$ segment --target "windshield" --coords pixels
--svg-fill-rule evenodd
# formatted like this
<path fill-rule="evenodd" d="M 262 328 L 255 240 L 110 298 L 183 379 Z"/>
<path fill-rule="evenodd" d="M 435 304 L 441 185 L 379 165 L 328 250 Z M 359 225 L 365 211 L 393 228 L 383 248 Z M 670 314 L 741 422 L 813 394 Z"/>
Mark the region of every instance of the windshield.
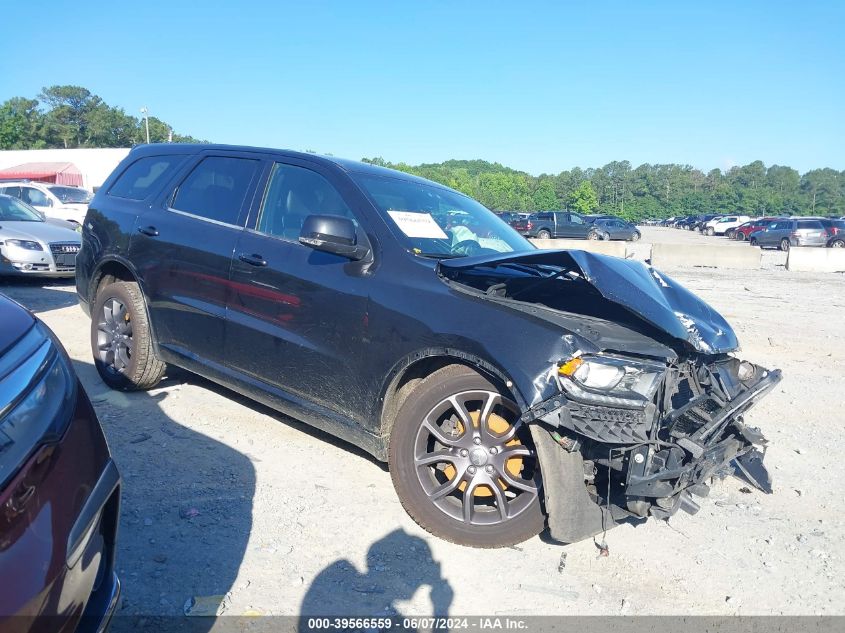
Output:
<path fill-rule="evenodd" d="M 5 221 L 44 222 L 43 218 L 35 209 L 15 198 L 4 196 L 0 196 L 0 221 Z"/>
<path fill-rule="evenodd" d="M 403 179 L 352 173 L 353 177 L 366 191 L 389 223 L 398 228 L 397 232 L 409 249 L 419 255 L 442 258 L 534 250 L 534 246 L 501 219 L 478 202 L 459 193 L 438 187 Z"/>
<path fill-rule="evenodd" d="M 51 186 L 47 188 L 63 203 L 78 204 L 87 204 L 93 199 L 93 194 L 84 189 L 74 187 L 58 186 Z"/>

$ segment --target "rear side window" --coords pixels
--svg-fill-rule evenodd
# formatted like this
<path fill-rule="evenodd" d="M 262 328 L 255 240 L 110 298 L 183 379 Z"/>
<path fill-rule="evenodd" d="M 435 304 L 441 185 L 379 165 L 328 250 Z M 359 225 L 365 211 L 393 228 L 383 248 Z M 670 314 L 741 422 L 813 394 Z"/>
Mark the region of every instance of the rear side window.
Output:
<path fill-rule="evenodd" d="M 802 221 L 798 221 L 797 229 L 819 229 L 823 228 L 821 222 L 817 221 L 811 221 L 806 220 Z"/>
<path fill-rule="evenodd" d="M 584 218 L 575 214 L 571 214 L 570 217 L 570 222 L 573 224 L 577 224 L 582 225 L 586 223 L 584 219 Z"/>
<path fill-rule="evenodd" d="M 109 191 L 107 195 L 133 200 L 141 200 L 155 192 L 155 185 L 162 182 L 165 174 L 170 173 L 171 169 L 184 161 L 186 157 L 178 155 L 170 156 L 152 156 L 139 159 L 130 165 L 119 177 Z"/>
<path fill-rule="evenodd" d="M 33 206 L 48 206 L 48 197 L 41 191 L 31 187 L 21 187 L 21 199 L 25 202 Z"/>
<path fill-rule="evenodd" d="M 171 203 L 171 208 L 212 220 L 229 224 L 237 224 L 247 191 L 260 166 L 260 161 L 252 159 L 229 157 L 208 157 L 198 164 L 178 187 Z"/>

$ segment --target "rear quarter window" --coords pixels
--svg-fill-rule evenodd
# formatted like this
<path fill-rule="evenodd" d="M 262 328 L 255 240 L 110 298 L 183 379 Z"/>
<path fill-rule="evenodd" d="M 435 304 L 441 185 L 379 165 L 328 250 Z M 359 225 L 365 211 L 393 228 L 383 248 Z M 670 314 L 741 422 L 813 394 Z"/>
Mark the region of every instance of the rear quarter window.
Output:
<path fill-rule="evenodd" d="M 109 190 L 107 195 L 132 200 L 142 200 L 156 191 L 156 185 L 162 183 L 166 174 L 172 173 L 173 169 L 182 163 L 186 157 L 182 155 L 173 155 L 169 156 L 152 156 L 139 159 L 130 165 L 118 178 Z"/>

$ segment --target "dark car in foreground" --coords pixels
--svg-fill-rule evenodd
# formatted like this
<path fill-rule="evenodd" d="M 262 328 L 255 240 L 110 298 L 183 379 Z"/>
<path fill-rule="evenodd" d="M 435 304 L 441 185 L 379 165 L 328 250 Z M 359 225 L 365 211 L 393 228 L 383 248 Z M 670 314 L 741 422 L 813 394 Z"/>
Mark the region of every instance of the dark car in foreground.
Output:
<path fill-rule="evenodd" d="M 77 269 L 77 290 L 82 307 L 91 314 L 91 343 L 95 364 L 103 380 L 116 389 L 149 389 L 161 379 L 168 363 L 197 373 L 346 440 L 387 461 L 398 496 L 408 513 L 424 528 L 447 540 L 477 547 L 507 546 L 539 533 L 547 519 L 552 537 L 567 542 L 581 540 L 628 517 L 668 517 L 680 509 L 695 512 L 712 476 L 736 471 L 761 490 L 771 490 L 759 448 L 765 439 L 743 419 L 754 403 L 780 380 L 780 373 L 734 357 L 739 341 L 720 314 L 670 278 L 638 262 L 573 250 L 539 250 L 473 199 L 432 182 L 384 168 L 333 158 L 273 149 L 177 144 L 134 148 L 96 194 L 87 217 Z"/>
<path fill-rule="evenodd" d="M 114 571 L 115 542 L 120 498 L 120 479 L 96 416 L 62 346 L 42 323 L 20 306 L 0 294 L 0 484 L 0 630 L 74 631 L 101 631 L 107 626 L 118 600 L 120 585 Z"/>
<path fill-rule="evenodd" d="M 596 220 L 592 223 L 592 227 L 588 235 L 588 239 L 638 241 L 642 235 L 635 225 L 615 218 L 609 219 L 601 218 Z"/>

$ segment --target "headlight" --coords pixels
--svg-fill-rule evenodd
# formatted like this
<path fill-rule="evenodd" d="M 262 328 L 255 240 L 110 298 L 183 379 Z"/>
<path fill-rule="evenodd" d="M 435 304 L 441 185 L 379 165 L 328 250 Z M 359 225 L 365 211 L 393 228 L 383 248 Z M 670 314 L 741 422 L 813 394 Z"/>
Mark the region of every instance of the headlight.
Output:
<path fill-rule="evenodd" d="M 559 386 L 576 400 L 611 406 L 634 407 L 642 407 L 652 399 L 666 368 L 664 364 L 606 356 L 573 357 L 560 365 L 558 369 Z"/>
<path fill-rule="evenodd" d="M 14 239 L 6 239 L 5 241 L 7 245 L 16 246 L 28 250 L 32 250 L 39 251 L 43 250 L 42 245 L 35 241 Z"/>
<path fill-rule="evenodd" d="M 73 413 L 72 406 L 76 396 L 76 381 L 67 357 L 57 345 L 44 327 L 38 324 L 0 359 L 0 485 L 12 477 L 37 447 L 44 443 L 58 440 L 64 432 Z"/>

